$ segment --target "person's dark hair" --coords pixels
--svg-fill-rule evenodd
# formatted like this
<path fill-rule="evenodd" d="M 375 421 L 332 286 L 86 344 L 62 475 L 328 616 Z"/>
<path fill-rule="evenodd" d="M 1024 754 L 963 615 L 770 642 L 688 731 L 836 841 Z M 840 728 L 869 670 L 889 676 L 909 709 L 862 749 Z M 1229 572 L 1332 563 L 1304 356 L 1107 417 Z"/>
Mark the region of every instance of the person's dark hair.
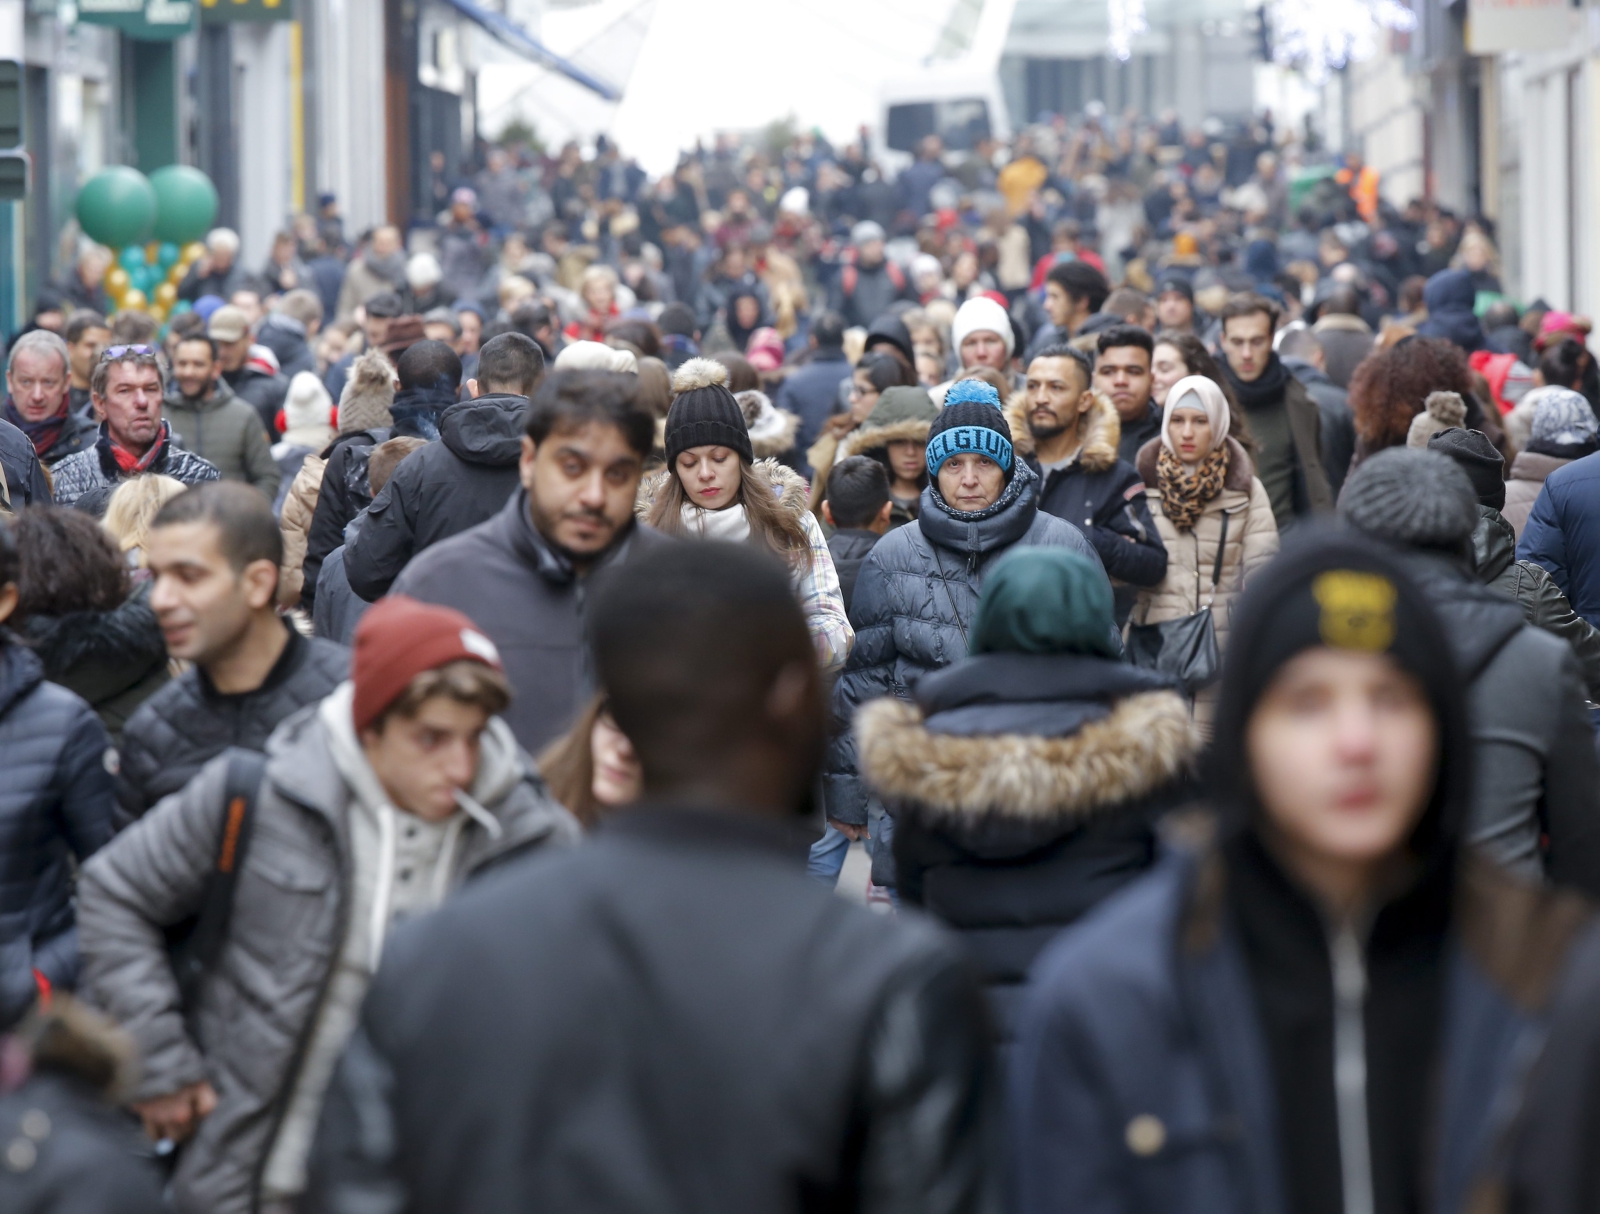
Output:
<path fill-rule="evenodd" d="M 178 336 L 173 346 L 174 356 L 182 345 L 193 343 L 203 343 L 207 345 L 210 353 L 210 361 L 216 363 L 218 356 L 217 341 L 204 332 L 196 332 Z"/>
<path fill-rule="evenodd" d="M 514 330 L 536 340 L 538 331 L 551 326 L 554 320 L 549 305 L 537 300 L 525 300 L 517 305 L 510 314 L 511 325 Z"/>
<path fill-rule="evenodd" d="M 1359 316 L 1361 312 L 1361 294 L 1357 288 L 1349 284 L 1340 284 L 1332 289 L 1321 309 L 1321 315 L 1337 314 Z"/>
<path fill-rule="evenodd" d="M 1046 275 L 1047 281 L 1054 281 L 1072 300 L 1086 300 L 1089 312 L 1099 312 L 1113 289 L 1103 274 L 1085 261 L 1075 259 L 1053 265 Z"/>
<path fill-rule="evenodd" d="M 476 378 L 484 389 L 509 392 L 531 397 L 544 373 L 545 362 L 542 350 L 536 341 L 522 333 L 514 332 L 496 336 L 484 344 L 480 351 Z"/>
<path fill-rule="evenodd" d="M 657 326 L 645 320 L 625 318 L 614 322 L 605 329 L 607 343 L 626 342 L 641 356 L 660 358 L 660 333 Z"/>
<path fill-rule="evenodd" d="M 879 392 L 895 386 L 904 386 L 903 368 L 904 364 L 896 357 L 887 353 L 877 352 L 868 352 L 856 365 L 855 371 L 866 371 L 870 381 Z"/>
<path fill-rule="evenodd" d="M 1101 330 L 1096 339 L 1096 354 L 1101 355 L 1112 348 L 1131 347 L 1141 348 L 1148 355 L 1153 355 L 1154 339 L 1148 331 L 1139 326 L 1124 324 Z"/>
<path fill-rule="evenodd" d="M 65 341 L 72 344 L 82 340 L 84 333 L 91 329 L 97 328 L 109 330 L 109 324 L 105 317 L 98 312 L 88 309 L 81 309 L 71 313 L 64 324 L 62 334 Z"/>
<path fill-rule="evenodd" d="M 583 370 L 579 371 L 555 371 L 545 377 L 532 400 L 524 433 L 537 445 L 542 443 L 553 433 L 567 433 L 592 423 L 616 426 L 631 449 L 643 459 L 649 458 L 655 437 L 655 418 L 640 402 L 638 377 L 628 373 Z"/>
<path fill-rule="evenodd" d="M 1408 314 L 1417 312 L 1423 308 L 1425 300 L 1426 277 L 1419 275 L 1413 275 L 1404 279 L 1400 285 L 1398 295 L 1398 306 L 1401 313 Z"/>
<path fill-rule="evenodd" d="M 1225 333 L 1227 322 L 1232 319 L 1259 314 L 1267 315 L 1271 328 L 1276 329 L 1279 317 L 1279 310 L 1275 304 L 1263 296 L 1249 292 L 1242 292 L 1230 296 L 1219 313 L 1218 317 L 1221 328 Z"/>
<path fill-rule="evenodd" d="M 791 588 L 789 568 L 753 545 L 695 541 L 658 545 L 598 576 L 586 623 L 597 672 L 618 728 L 628 737 L 640 763 L 647 791 L 681 786 L 721 767 L 761 735 L 770 720 L 767 704 L 775 683 L 787 668 L 815 671 L 815 658 L 804 617 Z M 817 695 L 813 763 L 821 756 L 822 701 Z M 797 783 L 797 795 L 811 780 L 803 776 Z"/>
<path fill-rule="evenodd" d="M 151 530 L 183 524 L 204 523 L 216 527 L 220 534 L 220 547 L 232 569 L 241 573 L 249 564 L 262 560 L 270 561 L 276 570 L 283 563 L 283 538 L 270 504 L 259 491 L 244 483 L 233 481 L 213 481 L 192 486 L 165 503 L 152 520 Z"/>
<path fill-rule="evenodd" d="M 151 315 L 136 309 L 123 309 L 114 317 L 109 328 L 112 338 L 112 344 L 151 344 L 155 342 L 160 327 Z"/>
<path fill-rule="evenodd" d="M 17 516 L 11 532 L 19 559 L 18 602 L 12 622 L 19 622 L 33 616 L 60 616 L 83 612 L 108 612 L 116 609 L 127 596 L 129 585 L 127 566 L 104 529 L 87 514 L 67 508 L 39 505 L 28 507 Z"/>
<path fill-rule="evenodd" d="M 460 358 L 448 344 L 438 341 L 422 340 L 413 343 L 401 354 L 396 364 L 396 373 L 401 390 L 438 388 L 459 389 L 462 371 Z"/>
<path fill-rule="evenodd" d="M 841 347 L 846 326 L 844 319 L 838 312 L 828 310 L 821 313 L 814 321 L 811 328 L 811 334 L 819 349 L 837 349 Z"/>
<path fill-rule="evenodd" d="M 728 390 L 736 395 L 744 391 L 761 390 L 762 385 L 759 373 L 749 361 L 741 355 L 730 351 L 724 351 L 710 356 L 728 369 Z"/>
<path fill-rule="evenodd" d="M 1482 318 L 1482 327 L 1487 331 L 1500 328 L 1517 326 L 1519 319 L 1518 310 L 1514 304 L 1506 300 L 1499 300 L 1489 305 Z"/>
<path fill-rule="evenodd" d="M 1369 453 L 1406 443 L 1411 420 L 1423 410 L 1427 396 L 1436 391 L 1455 392 L 1465 400 L 1472 397 L 1472 375 L 1465 353 L 1450 340 L 1439 338 L 1409 337 L 1389 348 L 1376 350 L 1355 367 L 1347 392 L 1353 414 L 1356 433 Z"/>
<path fill-rule="evenodd" d="M 658 418 L 665 419 L 673 399 L 672 373 L 659 358 L 645 357 L 637 360 L 638 396 L 639 405 Z"/>
<path fill-rule="evenodd" d="M 1049 358 L 1065 358 L 1072 362 L 1078 369 L 1082 377 L 1082 383 L 1085 387 L 1091 382 L 1093 375 L 1093 362 L 1086 353 L 1065 342 L 1056 341 L 1048 344 L 1036 352 L 1028 362 Z"/>
<path fill-rule="evenodd" d="M 198 315 L 191 311 L 181 314 L 171 319 L 168 323 L 169 336 L 177 340 L 186 339 L 192 335 L 205 335 L 206 327 L 205 321 Z"/>
<path fill-rule="evenodd" d="M 0 588 L 17 583 L 19 575 L 19 555 L 12 534 L 12 529 L 4 520 L 0 520 Z"/>
<path fill-rule="evenodd" d="M 687 304 L 676 302 L 667 305 L 661 312 L 657 319 L 657 327 L 661 333 L 690 338 L 694 338 L 699 331 L 694 312 Z"/>
<path fill-rule="evenodd" d="M 1246 413 L 1241 409 L 1228 379 L 1204 343 L 1195 334 L 1170 332 L 1158 334 L 1155 343 L 1170 345 L 1178 351 L 1189 374 L 1202 376 L 1210 380 L 1220 388 L 1228 404 L 1230 412 L 1229 436 L 1237 441 L 1254 458 L 1257 446 L 1249 429 Z"/>
<path fill-rule="evenodd" d="M 864 528 L 876 518 L 890 497 L 890 484 L 884 463 L 864 455 L 849 456 L 834 464 L 827 477 L 826 498 L 836 526 L 840 528 Z"/>
<path fill-rule="evenodd" d="M 1581 390 L 1585 364 L 1585 352 L 1581 343 L 1574 338 L 1567 337 L 1546 349 L 1539 358 L 1538 370 L 1546 385 Z"/>

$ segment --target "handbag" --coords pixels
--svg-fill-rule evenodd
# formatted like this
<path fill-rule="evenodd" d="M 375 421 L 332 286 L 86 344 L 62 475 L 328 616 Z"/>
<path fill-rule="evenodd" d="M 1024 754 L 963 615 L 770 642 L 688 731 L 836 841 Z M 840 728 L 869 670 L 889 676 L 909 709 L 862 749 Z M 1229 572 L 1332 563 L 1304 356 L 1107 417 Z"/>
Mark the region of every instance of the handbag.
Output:
<path fill-rule="evenodd" d="M 1125 647 L 1130 664 L 1165 674 L 1174 679 L 1191 699 L 1200 690 L 1217 680 L 1221 664 L 1212 609 L 1223 566 L 1230 515 L 1224 510 L 1208 602 L 1199 611 L 1180 618 L 1159 623 L 1130 625 Z"/>

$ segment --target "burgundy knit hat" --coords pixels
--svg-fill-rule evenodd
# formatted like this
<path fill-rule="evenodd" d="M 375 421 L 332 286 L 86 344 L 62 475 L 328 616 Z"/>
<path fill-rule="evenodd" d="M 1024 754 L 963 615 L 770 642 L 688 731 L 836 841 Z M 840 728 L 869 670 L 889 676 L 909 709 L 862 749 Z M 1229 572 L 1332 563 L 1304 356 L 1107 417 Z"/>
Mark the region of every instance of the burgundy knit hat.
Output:
<path fill-rule="evenodd" d="M 378 601 L 364 614 L 354 634 L 351 673 L 354 689 L 352 716 L 358 733 L 380 717 L 419 674 L 462 660 L 476 661 L 503 673 L 503 667 L 496 647 L 466 615 L 453 609 L 421 602 L 404 596 L 389 596 Z"/>

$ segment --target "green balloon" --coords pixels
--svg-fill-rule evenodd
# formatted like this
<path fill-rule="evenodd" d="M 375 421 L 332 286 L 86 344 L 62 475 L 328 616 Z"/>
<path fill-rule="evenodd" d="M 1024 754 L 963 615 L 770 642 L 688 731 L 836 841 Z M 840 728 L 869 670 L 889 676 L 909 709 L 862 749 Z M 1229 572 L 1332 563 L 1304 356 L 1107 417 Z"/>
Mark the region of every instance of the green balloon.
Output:
<path fill-rule="evenodd" d="M 169 241 L 161 244 L 158 251 L 158 264 L 163 272 L 170 270 L 178 261 L 181 255 L 181 250 L 177 244 Z"/>
<path fill-rule="evenodd" d="M 215 223 L 219 204 L 217 192 L 207 175 L 191 166 L 171 165 L 158 170 L 152 175 L 150 181 L 157 202 L 153 237 L 159 241 L 181 245 L 203 238 Z"/>
<path fill-rule="evenodd" d="M 128 166 L 112 166 L 94 175 L 79 191 L 76 203 L 76 213 L 80 226 L 92 240 L 112 248 L 141 243 L 148 239 L 156 217 L 156 195 L 151 183 L 143 174 Z"/>
<path fill-rule="evenodd" d="M 193 306 L 192 302 L 187 300 L 179 300 L 172 306 L 171 315 L 176 316 L 192 310 Z"/>
<path fill-rule="evenodd" d="M 122 250 L 119 256 L 119 261 L 123 268 L 127 270 L 132 274 L 146 265 L 146 256 L 143 248 L 136 244 L 131 244 Z"/>

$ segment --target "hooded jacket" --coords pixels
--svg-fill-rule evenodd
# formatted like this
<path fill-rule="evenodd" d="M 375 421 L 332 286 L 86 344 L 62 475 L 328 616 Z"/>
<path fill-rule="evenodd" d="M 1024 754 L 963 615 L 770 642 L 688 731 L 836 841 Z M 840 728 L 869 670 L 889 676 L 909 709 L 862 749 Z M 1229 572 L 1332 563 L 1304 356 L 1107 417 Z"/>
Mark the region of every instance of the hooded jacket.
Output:
<path fill-rule="evenodd" d="M 1028 967 L 1055 933 L 1150 866 L 1155 856 L 1154 820 L 1184 797 L 1199 749 L 1186 705 L 1162 676 L 1102 657 L 988 652 L 927 675 L 916 686 L 912 703 L 888 697 L 862 705 L 854 723 L 862 778 L 895 817 L 893 844 L 900 897 L 958 930 L 986 984 L 998 1033 L 1008 1043 Z"/>
<path fill-rule="evenodd" d="M 1432 276 L 1424 286 L 1424 302 L 1429 316 L 1417 328 L 1417 336 L 1441 338 L 1451 341 L 1469 354 L 1483 348 L 1484 338 L 1482 326 L 1474 312 L 1476 292 L 1471 272 L 1464 270 L 1444 270 Z"/>
<path fill-rule="evenodd" d="M 1328 372 L 1305 360 L 1291 357 L 1281 360 L 1317 406 L 1321 422 L 1321 461 L 1334 497 L 1338 496 L 1354 455 L 1355 445 L 1354 414 L 1349 405 L 1347 390 L 1336 383 Z"/>
<path fill-rule="evenodd" d="M 376 428 L 341 434 L 326 452 L 302 564 L 301 603 L 309 609 L 314 609 L 316 585 L 322 563 L 333 550 L 344 543 L 344 533 L 351 520 L 372 502 L 368 466 L 374 448 L 392 436 L 391 428 Z"/>
<path fill-rule="evenodd" d="M 520 483 L 518 470 L 528 399 L 520 395 L 488 394 L 447 407 L 439 416 L 439 440 L 410 453 L 395 469 L 387 485 L 368 508 L 358 536 L 346 544 L 343 564 L 352 589 L 362 598 L 372 602 L 386 593 L 412 556 L 431 545 L 485 521 L 497 514 Z"/>
<path fill-rule="evenodd" d="M 1517 556 L 1546 568 L 1575 611 L 1593 625 L 1600 628 L 1600 530 L 1592 522 L 1600 513 L 1600 453 L 1576 460 L 1548 474 L 1519 538 Z"/>
<path fill-rule="evenodd" d="M 188 1024 L 161 930 L 199 912 L 226 815 L 226 757 L 213 759 L 182 792 L 123 832 L 81 879 L 80 899 L 88 991 L 134 1037 L 142 1064 L 134 1101 L 150 1100 L 206 1078 L 218 1093 L 218 1106 L 184 1148 L 172 1179 L 173 1207 L 182 1214 L 247 1214 L 257 1208 L 263 1169 L 284 1118 L 289 1094 L 306 1060 L 351 924 L 354 819 L 357 796 L 335 755 L 336 742 L 318 704 L 309 706 L 282 724 L 269 741 L 249 850 L 239 876 L 226 942 L 200 989 Z M 472 795 L 487 815 L 460 813 L 439 859 L 450 888 L 511 855 L 540 844 L 573 840 L 577 833 L 573 819 L 551 801 L 503 724 L 495 720 L 483 735 Z"/>
<path fill-rule="evenodd" d="M 795 449 L 802 453 L 808 452 L 829 417 L 841 410 L 840 385 L 851 378 L 851 367 L 839 349 L 818 349 L 815 359 L 809 363 L 795 368 L 784 380 L 774 398 L 775 408 L 795 414 L 800 420 L 795 440 Z M 810 471 L 808 466 L 799 470 L 804 474 Z"/>
<path fill-rule="evenodd" d="M 270 443 L 257 411 L 238 397 L 223 379 L 217 379 L 208 397 L 199 401 L 185 398 L 174 382 L 163 404 L 163 413 L 176 440 L 189 451 L 214 465 L 222 478 L 251 483 L 271 501 L 276 501 L 282 475 L 277 463 L 272 457 Z"/>
<path fill-rule="evenodd" d="M 845 436 L 840 444 L 836 461 L 856 455 L 871 456 L 888 466 L 888 445 L 897 441 L 912 441 L 925 448 L 933 421 L 938 417 L 939 410 L 920 388 L 907 392 L 896 389 L 885 391 L 872 411 L 860 427 Z M 920 496 L 918 502 L 908 508 L 895 498 L 891 516 L 891 526 L 899 526 L 914 520 L 920 508 Z M 891 490 L 893 485 L 893 474 L 890 468 Z"/>

